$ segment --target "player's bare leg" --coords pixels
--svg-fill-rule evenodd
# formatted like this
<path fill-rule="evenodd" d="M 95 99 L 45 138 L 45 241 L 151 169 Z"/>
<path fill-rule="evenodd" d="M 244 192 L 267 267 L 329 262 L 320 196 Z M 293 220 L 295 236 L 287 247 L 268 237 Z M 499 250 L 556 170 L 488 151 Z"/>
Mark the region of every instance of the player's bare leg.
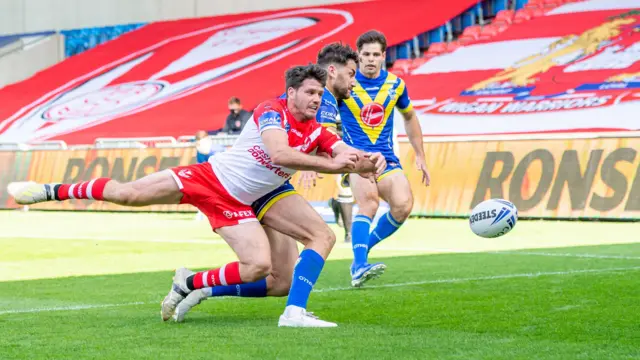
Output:
<path fill-rule="evenodd" d="M 340 202 L 341 211 L 341 215 L 344 226 L 345 232 L 345 236 L 344 243 L 350 243 L 352 238 L 351 231 L 352 227 L 353 211 L 353 202 L 348 202 L 344 203 Z"/>
<path fill-rule="evenodd" d="M 306 311 L 309 296 L 321 272 L 325 262 L 335 243 L 335 235 L 309 203 L 296 193 L 277 201 L 265 215 L 261 222 L 266 225 L 301 242 L 305 247 L 296 261 L 292 282 L 285 310 L 279 321 L 279 326 L 292 327 L 336 327 L 335 323 L 323 321 Z"/>
<path fill-rule="evenodd" d="M 177 306 L 173 318 L 176 322 L 182 322 L 189 311 L 194 307 L 210 297 L 228 296 L 251 297 L 261 297 L 270 296 L 279 297 L 288 295 L 293 273 L 293 269 L 298 256 L 298 249 L 295 240 L 266 226 L 264 229 L 269 241 L 272 262 L 271 273 L 265 278 L 252 283 L 248 283 L 231 286 L 222 286 L 205 288 L 193 291 Z"/>
<path fill-rule="evenodd" d="M 123 183 L 107 178 L 100 178 L 74 184 L 40 184 L 33 182 L 19 182 L 9 184 L 8 191 L 15 199 L 18 204 L 27 205 L 48 201 L 62 201 L 70 199 L 89 199 L 105 201 L 121 205 L 134 207 L 158 204 L 179 204 L 183 196 L 170 171 L 163 171 L 148 175 L 132 182 Z"/>
<path fill-rule="evenodd" d="M 352 279 L 351 284 L 355 287 L 359 287 L 369 280 L 377 278 L 383 273 L 386 268 L 384 264 L 379 263 L 375 264 L 369 264 L 368 260 L 369 242 L 371 223 L 377 211 L 379 205 L 378 190 L 377 185 L 373 180 L 354 174 L 350 174 L 350 183 L 356 203 L 359 208 L 359 212 L 353 221 L 352 230 L 352 247 L 354 255 L 354 260 L 350 270 Z"/>
<path fill-rule="evenodd" d="M 410 184 L 404 173 L 400 171 L 396 171 L 381 179 L 378 183 L 379 196 L 388 203 L 390 207 L 390 211 L 381 217 L 376 227 L 371 233 L 369 244 L 369 250 L 379 243 L 393 234 L 404 222 L 409 216 L 413 207 L 413 196 Z"/>
<path fill-rule="evenodd" d="M 225 226 L 215 231 L 227 242 L 237 255 L 238 261 L 226 264 L 219 268 L 195 273 L 187 269 L 182 268 L 177 270 L 173 280 L 172 289 L 162 302 L 161 311 L 162 319 L 166 321 L 174 315 L 176 308 L 192 291 L 210 287 L 223 286 L 232 286 L 240 284 L 254 282 L 265 278 L 271 271 L 271 259 L 269 243 L 266 234 L 258 221 L 253 221 L 231 226 Z"/>
<path fill-rule="evenodd" d="M 351 242 L 351 235 L 353 215 L 353 209 L 354 197 L 348 182 L 348 175 L 343 176 L 339 174 L 338 179 L 338 196 L 337 200 L 339 204 L 340 210 L 340 214 L 345 231 L 345 242 L 347 243 Z"/>

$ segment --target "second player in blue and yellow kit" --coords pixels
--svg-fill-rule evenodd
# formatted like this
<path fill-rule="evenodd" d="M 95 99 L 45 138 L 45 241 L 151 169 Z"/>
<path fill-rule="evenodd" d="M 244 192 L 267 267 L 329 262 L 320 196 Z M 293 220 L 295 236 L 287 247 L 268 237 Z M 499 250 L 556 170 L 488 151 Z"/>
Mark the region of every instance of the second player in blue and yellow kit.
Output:
<path fill-rule="evenodd" d="M 356 84 L 351 93 L 351 97 L 340 104 L 340 114 L 343 126 L 343 141 L 349 145 L 361 150 L 371 152 L 380 152 L 385 156 L 388 166 L 386 171 L 380 176 L 379 180 L 393 171 L 401 171 L 401 166 L 398 158 L 393 149 L 394 108 L 398 108 L 399 112 L 410 112 L 413 108 L 404 81 L 395 75 L 381 69 L 379 77 L 372 79 L 364 76 L 359 70 L 356 74 Z"/>
<path fill-rule="evenodd" d="M 357 40 L 357 47 L 359 58 L 359 66 L 356 76 L 356 83 L 349 96 L 339 106 L 345 143 L 359 150 L 382 153 L 387 162 L 387 168 L 374 182 L 357 176 L 350 176 L 352 188 L 358 208 L 358 213 L 353 221 L 352 232 L 352 248 L 354 255 L 354 261 L 351 266 L 352 286 L 359 287 L 369 280 L 374 279 L 382 274 L 387 267 L 383 263 L 368 264 L 368 256 L 370 249 L 389 237 L 400 227 L 410 214 L 413 203 L 413 197 L 409 181 L 403 172 L 398 158 L 394 151 L 394 116 L 395 108 L 399 110 L 407 136 L 415 153 L 416 164 L 423 176 L 423 182 L 428 186 L 429 178 L 425 160 L 420 124 L 411 102 L 407 88 L 403 80 L 383 69 L 386 55 L 386 39 L 383 34 L 373 29 L 361 35 Z M 390 210 L 381 216 L 372 229 L 372 223 L 379 207 L 379 197 L 389 204 Z"/>

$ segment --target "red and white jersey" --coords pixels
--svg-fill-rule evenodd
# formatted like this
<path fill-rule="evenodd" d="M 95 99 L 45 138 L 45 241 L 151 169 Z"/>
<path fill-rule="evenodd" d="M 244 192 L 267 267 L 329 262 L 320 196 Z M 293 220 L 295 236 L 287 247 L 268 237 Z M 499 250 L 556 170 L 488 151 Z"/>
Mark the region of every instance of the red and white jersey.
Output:
<path fill-rule="evenodd" d="M 274 129 L 285 131 L 288 135 L 289 146 L 304 153 L 314 153 L 318 150 L 330 154 L 339 141 L 338 137 L 321 126 L 315 119 L 302 122 L 295 119 L 286 106 L 286 99 L 273 99 L 260 104 L 255 110 L 252 117 L 247 123 L 233 146 L 225 152 L 217 153 L 209 158 L 214 172 L 223 186 L 231 195 L 244 204 L 250 204 L 272 191 L 290 179 L 297 170 L 274 165 L 269 156 L 262 140 L 261 135 L 265 130 Z"/>

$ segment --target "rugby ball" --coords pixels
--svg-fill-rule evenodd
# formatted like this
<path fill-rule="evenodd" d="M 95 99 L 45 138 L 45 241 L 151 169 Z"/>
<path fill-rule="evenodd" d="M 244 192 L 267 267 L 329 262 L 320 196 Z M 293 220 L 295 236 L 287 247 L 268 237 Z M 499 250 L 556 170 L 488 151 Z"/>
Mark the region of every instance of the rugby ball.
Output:
<path fill-rule="evenodd" d="M 517 209 L 513 203 L 503 199 L 490 199 L 480 203 L 474 207 L 469 218 L 469 223 L 472 231 L 478 236 L 486 238 L 495 238 L 504 235 L 512 230 L 515 226 L 517 221 L 518 215 Z"/>

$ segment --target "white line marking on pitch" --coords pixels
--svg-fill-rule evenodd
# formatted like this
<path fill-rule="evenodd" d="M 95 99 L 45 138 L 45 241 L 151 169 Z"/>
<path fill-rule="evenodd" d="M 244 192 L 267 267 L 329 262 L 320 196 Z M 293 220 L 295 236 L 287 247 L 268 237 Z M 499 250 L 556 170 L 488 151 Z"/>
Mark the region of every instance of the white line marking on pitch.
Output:
<path fill-rule="evenodd" d="M 495 254 L 520 255 L 542 256 L 551 257 L 567 257 L 584 258 L 607 259 L 613 259 L 636 260 L 640 260 L 640 257 L 629 256 L 619 255 L 603 255 L 599 254 L 569 253 L 558 253 L 536 252 L 512 251 L 499 251 L 495 252 L 489 252 Z"/>
<path fill-rule="evenodd" d="M 452 283 L 495 280 L 503 279 L 522 278 L 534 278 L 544 276 L 566 275 L 570 275 L 590 273 L 605 273 L 627 271 L 635 271 L 640 270 L 640 266 L 635 267 L 616 268 L 598 269 L 593 269 L 577 270 L 553 272 L 544 272 L 530 273 L 512 274 L 488 276 L 481 277 L 428 280 L 415 282 L 396 283 L 377 285 L 369 285 L 363 288 L 380 288 L 399 287 L 421 285 L 429 284 Z M 327 288 L 314 290 L 314 292 L 326 292 L 352 290 L 352 287 L 341 287 L 339 288 Z"/>
<path fill-rule="evenodd" d="M 143 305 L 147 303 L 141 302 L 133 302 L 131 303 L 112 304 L 90 305 L 78 305 L 74 306 L 54 307 L 41 308 L 23 309 L 0 311 L 0 315 L 7 314 L 30 313 L 48 312 L 61 311 L 72 311 L 103 308 L 116 307 L 130 306 L 137 305 Z"/>
<path fill-rule="evenodd" d="M 4 234 L 0 234 L 0 239 L 24 239 L 47 240 L 58 240 L 81 241 L 85 240 L 94 241 L 103 241 L 126 242 L 139 242 L 162 243 L 185 243 L 202 244 L 213 245 L 226 244 L 225 240 L 215 239 L 210 240 L 202 239 L 146 239 L 124 238 L 87 236 L 81 235 L 59 236 L 41 235 L 43 236 L 33 235 L 26 235 L 14 234 L 10 235 Z"/>
<path fill-rule="evenodd" d="M 487 276 L 481 277 L 441 279 L 411 282 L 376 285 L 368 285 L 363 289 L 374 288 L 382 288 L 401 287 L 432 284 L 440 284 L 495 280 L 519 278 L 533 278 L 545 276 L 558 276 L 594 273 L 607 273 L 616 272 L 635 271 L 640 270 L 640 266 L 635 267 L 615 268 L 577 270 L 550 272 L 524 273 Z M 30 313 L 52 312 L 61 311 L 76 311 L 92 309 L 108 308 L 129 306 L 153 304 L 157 302 L 130 302 L 132 303 L 113 304 L 79 305 L 73 306 L 23 309 L 0 311 L 0 315 L 7 314 Z M 325 288 L 312 290 L 315 293 L 355 290 L 353 287 L 341 287 L 337 288 Z"/>

